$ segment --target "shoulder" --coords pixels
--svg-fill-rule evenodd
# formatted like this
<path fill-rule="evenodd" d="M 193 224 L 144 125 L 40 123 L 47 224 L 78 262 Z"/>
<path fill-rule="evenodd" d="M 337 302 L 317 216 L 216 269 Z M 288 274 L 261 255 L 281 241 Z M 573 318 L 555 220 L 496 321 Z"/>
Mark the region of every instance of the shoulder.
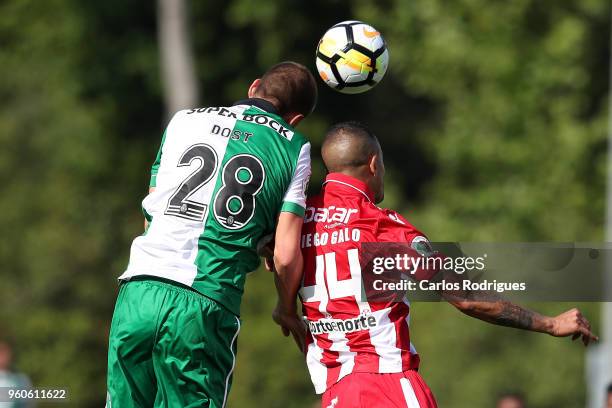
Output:
<path fill-rule="evenodd" d="M 293 131 L 294 132 L 294 136 L 291 143 L 295 143 L 295 144 L 300 146 L 308 145 L 310 148 L 310 143 L 307 137 L 302 133 L 296 130 L 292 127 L 290 127 Z"/>
<path fill-rule="evenodd" d="M 403 216 L 394 210 L 380 208 L 376 207 L 378 209 L 379 219 L 379 229 L 382 234 L 387 234 L 389 238 L 397 240 L 401 242 L 427 241 L 427 236 Z"/>
<path fill-rule="evenodd" d="M 379 208 L 380 214 L 392 222 L 392 225 L 394 225 L 398 228 L 417 231 L 413 224 L 409 222 L 406 218 L 397 212 L 391 209 Z"/>
<path fill-rule="evenodd" d="M 174 113 L 170 119 L 168 126 L 169 128 L 179 126 L 183 124 L 198 122 L 208 118 L 211 109 L 215 109 L 219 110 L 221 108 L 213 108 L 206 107 L 202 108 L 192 108 L 180 110 Z"/>
<path fill-rule="evenodd" d="M 268 114 L 272 122 L 269 123 L 269 127 L 285 139 L 290 142 L 290 144 L 297 152 L 306 147 L 310 150 L 310 143 L 308 138 L 304 134 L 297 130 L 292 126 L 287 123 L 279 116 L 272 114 Z M 280 126 L 276 126 L 276 125 L 273 121 L 277 121 Z"/>
<path fill-rule="evenodd" d="M 256 106 L 249 106 L 239 117 L 238 119 L 243 121 L 266 129 L 271 133 L 275 133 L 299 151 L 302 145 L 308 143 L 307 138 L 284 120 L 282 117 L 274 113 L 268 112 Z"/>
<path fill-rule="evenodd" d="M 281 135 L 285 141 L 281 143 L 285 151 L 289 154 L 296 166 L 306 166 L 310 169 L 311 155 L 311 144 L 303 135 L 292 128 L 288 127 L 286 132 Z"/>
<path fill-rule="evenodd" d="M 261 121 L 257 124 L 261 124 L 265 125 L 288 141 L 289 141 L 291 145 L 299 151 L 304 145 L 310 146 L 310 142 L 306 136 L 291 125 L 286 122 L 282 117 L 277 114 L 264 111 L 253 106 L 248 112 L 256 111 L 256 115 L 266 118 L 268 120 L 265 124 L 263 119 L 255 119 L 255 121 Z"/>

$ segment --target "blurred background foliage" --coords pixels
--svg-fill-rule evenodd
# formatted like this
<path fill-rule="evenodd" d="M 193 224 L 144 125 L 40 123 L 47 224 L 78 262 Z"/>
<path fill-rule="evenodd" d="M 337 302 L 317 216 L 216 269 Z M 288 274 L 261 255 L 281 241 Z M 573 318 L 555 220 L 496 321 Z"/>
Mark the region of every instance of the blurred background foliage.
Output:
<path fill-rule="evenodd" d="M 399 210 L 435 241 L 597 241 L 603 239 L 610 20 L 609 0 L 517 0 L 509 2 L 478 0 L 420 0 L 344 1 L 252 0 L 187 1 L 202 106 L 228 104 L 243 97 L 250 82 L 276 61 L 292 59 L 314 68 L 314 52 L 318 39 L 329 26 L 346 19 L 363 19 L 384 33 L 391 55 L 389 74 L 374 91 L 355 96 L 340 95 L 321 84 L 319 108 L 299 127 L 313 140 L 313 192 L 325 175 L 317 152 L 326 127 L 339 120 L 357 119 L 371 126 L 381 139 L 388 169 L 386 206 Z M 0 122 L 0 242 L 0 336 L 15 343 L 18 369 L 30 375 L 36 386 L 69 387 L 73 406 L 98 407 L 104 402 L 107 334 L 117 289 L 116 279 L 126 264 L 131 239 L 143 231 L 139 205 L 146 192 L 149 169 L 166 122 L 160 78 L 155 3 L 142 1 L 6 0 L 0 1 Z M 524 391 L 531 407 L 584 407 L 584 349 L 570 341 L 491 326 L 461 315 L 445 303 L 413 304 L 411 333 L 422 358 L 422 372 L 443 407 L 489 407 L 499 392 Z M 247 282 L 239 357 L 230 403 L 232 407 L 312 407 L 316 400 L 302 359 L 269 319 L 275 301 L 271 275 L 258 271 Z M 552 315 L 574 305 L 548 303 L 531 306 Z M 587 314 L 598 328 L 598 304 L 583 304 Z"/>

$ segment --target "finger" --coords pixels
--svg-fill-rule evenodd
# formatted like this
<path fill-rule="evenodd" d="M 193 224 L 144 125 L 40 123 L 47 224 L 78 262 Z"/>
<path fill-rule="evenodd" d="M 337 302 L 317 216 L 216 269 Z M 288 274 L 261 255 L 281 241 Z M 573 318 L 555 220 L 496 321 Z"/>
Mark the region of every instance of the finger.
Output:
<path fill-rule="evenodd" d="M 306 328 L 302 321 L 295 321 L 293 327 L 292 325 L 292 330 L 294 333 L 303 337 L 305 337 L 306 333 Z"/>
<path fill-rule="evenodd" d="M 582 320 L 581 319 L 578 323 L 579 327 L 582 327 L 588 330 L 592 329 L 591 328 L 590 325 L 586 322 L 585 322 Z"/>
<path fill-rule="evenodd" d="M 580 331 L 582 334 L 582 340 L 585 346 L 588 346 L 591 340 L 597 340 L 597 336 L 593 335 L 590 331 L 584 327 L 580 327 Z"/>
<path fill-rule="evenodd" d="M 588 337 L 592 340 L 598 341 L 598 336 L 595 335 L 591 330 L 591 326 L 589 322 L 584 317 L 582 320 L 581 326 L 585 329 L 588 334 Z"/>
<path fill-rule="evenodd" d="M 591 330 L 591 325 L 590 323 L 586 318 L 582 317 L 581 320 L 582 322 L 588 330 Z"/>
<path fill-rule="evenodd" d="M 589 330 L 589 335 L 590 341 L 599 341 L 599 337 Z"/>
<path fill-rule="evenodd" d="M 304 339 L 297 334 L 298 333 L 293 333 L 293 337 L 296 344 L 301 353 L 302 352 L 303 352 L 305 347 L 304 343 Z"/>
<path fill-rule="evenodd" d="M 301 346 L 300 338 L 299 337 L 296 333 L 295 330 L 291 330 L 291 334 L 293 339 L 296 344 L 296 345 L 299 349 Z"/>
<path fill-rule="evenodd" d="M 304 352 L 305 348 L 305 333 L 301 332 L 297 334 L 298 338 L 298 344 L 301 352 Z"/>
<path fill-rule="evenodd" d="M 302 321 L 297 321 L 294 323 L 296 323 L 292 328 L 292 333 L 295 340 L 297 344 L 301 351 L 303 351 L 305 346 L 305 341 L 306 335 L 305 326 Z"/>
<path fill-rule="evenodd" d="M 306 336 L 307 330 L 307 326 L 304 321 L 300 320 L 297 323 L 297 329 L 301 336 L 304 337 Z"/>

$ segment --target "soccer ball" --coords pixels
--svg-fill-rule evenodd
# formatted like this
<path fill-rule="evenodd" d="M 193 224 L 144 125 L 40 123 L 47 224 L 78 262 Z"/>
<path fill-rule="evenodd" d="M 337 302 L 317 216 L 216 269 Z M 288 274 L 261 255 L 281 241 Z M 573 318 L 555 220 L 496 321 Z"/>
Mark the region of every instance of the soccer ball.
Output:
<path fill-rule="evenodd" d="M 340 92 L 348 94 L 362 93 L 374 87 L 384 76 L 388 66 L 389 54 L 383 37 L 376 29 L 369 25 L 359 21 L 344 21 L 333 26 L 325 33 L 319 42 L 316 53 L 316 65 L 320 76 L 327 85 Z"/>

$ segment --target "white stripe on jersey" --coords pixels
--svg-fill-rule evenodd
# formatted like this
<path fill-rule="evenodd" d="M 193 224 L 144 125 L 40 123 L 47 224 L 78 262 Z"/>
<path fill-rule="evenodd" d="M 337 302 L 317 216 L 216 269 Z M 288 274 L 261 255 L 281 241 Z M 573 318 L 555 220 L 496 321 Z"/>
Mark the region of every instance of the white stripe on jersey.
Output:
<path fill-rule="evenodd" d="M 401 349 L 396 346 L 397 342 L 397 336 L 395 323 L 390 320 L 389 315 L 392 309 L 388 308 L 374 313 L 379 325 L 369 330 L 370 340 L 379 357 L 379 373 L 386 373 L 401 372 L 402 368 Z"/>
<path fill-rule="evenodd" d="M 401 378 L 400 383 L 404 396 L 405 400 L 407 404 L 407 408 L 420 408 L 420 404 L 418 400 L 410 382 L 408 378 Z"/>
<path fill-rule="evenodd" d="M 324 185 L 331 182 L 341 184 L 351 188 L 358 191 L 365 197 L 368 202 L 372 202 L 371 201 L 369 197 L 365 192 L 358 188 L 352 185 L 338 180 L 335 180 L 331 179 L 333 180 L 328 180 L 323 183 L 323 185 Z"/>
<path fill-rule="evenodd" d="M 321 362 L 323 355 L 323 350 L 314 341 L 308 345 L 306 359 L 307 364 L 311 378 L 315 388 L 315 392 L 318 394 L 322 394 L 327 388 L 326 382 L 327 378 L 327 368 Z"/>
<path fill-rule="evenodd" d="M 327 312 L 328 296 L 326 287 L 318 284 L 306 287 L 302 286 L 300 292 L 303 302 L 319 302 L 318 311 L 325 315 Z M 323 256 L 316 256 L 316 267 L 315 274 L 317 282 L 324 282 L 324 277 L 325 269 L 324 264 L 325 262 Z"/>
<path fill-rule="evenodd" d="M 230 346 L 230 351 L 232 355 L 232 366 L 226 378 L 225 384 L 225 388 L 224 397 L 222 404 L 222 408 L 225 408 L 229 389 L 229 381 L 234 370 L 236 361 L 236 357 L 233 350 L 234 344 L 239 333 L 241 327 L 240 320 L 237 316 L 233 316 L 236 318 L 237 326 L 237 330 L 235 334 L 232 339 Z"/>
<path fill-rule="evenodd" d="M 342 378 L 346 375 L 350 374 L 353 370 L 355 363 L 355 359 L 356 353 L 351 351 L 345 333 L 339 332 L 331 332 L 328 336 L 331 341 L 333 342 L 330 348 L 331 351 L 335 351 L 339 353 L 337 360 L 341 365 L 340 371 L 338 377 Z"/>

